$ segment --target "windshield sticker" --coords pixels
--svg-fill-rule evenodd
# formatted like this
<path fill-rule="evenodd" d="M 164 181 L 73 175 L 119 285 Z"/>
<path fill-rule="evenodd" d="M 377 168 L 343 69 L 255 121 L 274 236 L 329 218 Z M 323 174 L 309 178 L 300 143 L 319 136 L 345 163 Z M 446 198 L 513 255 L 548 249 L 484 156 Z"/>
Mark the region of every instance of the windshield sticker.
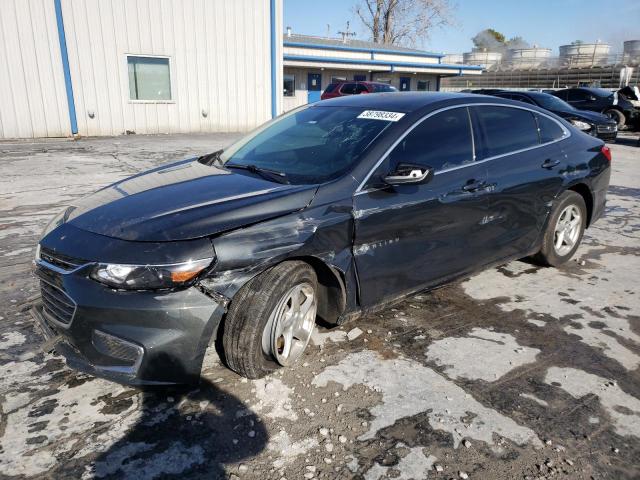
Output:
<path fill-rule="evenodd" d="M 385 111 L 374 111 L 368 110 L 363 112 L 356 118 L 363 119 L 370 119 L 387 121 L 396 122 L 400 120 L 405 114 L 404 113 Z"/>

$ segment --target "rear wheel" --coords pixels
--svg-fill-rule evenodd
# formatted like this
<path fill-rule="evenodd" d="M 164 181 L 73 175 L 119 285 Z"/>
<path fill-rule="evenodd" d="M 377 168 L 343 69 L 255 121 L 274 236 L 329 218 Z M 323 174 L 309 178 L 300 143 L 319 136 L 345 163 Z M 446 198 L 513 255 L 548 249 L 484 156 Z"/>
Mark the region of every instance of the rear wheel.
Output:
<path fill-rule="evenodd" d="M 618 128 L 622 128 L 625 124 L 626 123 L 626 119 L 623 113 L 615 109 L 609 109 L 604 112 L 605 115 L 614 120 L 615 120 L 618 125 Z"/>
<path fill-rule="evenodd" d="M 534 258 L 542 264 L 550 266 L 558 266 L 566 262 L 573 256 L 579 245 L 586 227 L 587 211 L 584 199 L 580 194 L 572 191 L 566 191 L 561 195 L 553 208 L 544 236 L 541 250 Z"/>
<path fill-rule="evenodd" d="M 253 379 L 262 377 L 282 367 L 291 366 L 301 358 L 308 344 L 315 325 L 317 306 L 317 279 L 313 268 L 304 262 L 290 261 L 277 265 L 252 280 L 239 291 L 234 298 L 224 323 L 223 340 L 224 354 L 229 367 L 241 375 Z"/>

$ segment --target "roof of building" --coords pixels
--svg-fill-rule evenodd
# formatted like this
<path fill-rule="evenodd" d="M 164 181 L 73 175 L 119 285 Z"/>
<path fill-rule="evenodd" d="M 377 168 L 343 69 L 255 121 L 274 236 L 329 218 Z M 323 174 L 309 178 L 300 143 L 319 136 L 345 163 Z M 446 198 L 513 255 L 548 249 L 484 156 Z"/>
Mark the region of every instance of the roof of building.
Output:
<path fill-rule="evenodd" d="M 508 103 L 510 102 L 496 97 L 489 97 L 481 95 L 460 93 L 444 92 L 411 92 L 401 92 L 379 93 L 364 95 L 351 95 L 333 98 L 322 101 L 315 105 L 322 107 L 333 107 L 337 106 L 346 107 L 354 107 L 383 110 L 385 111 L 412 112 L 439 102 L 451 101 L 452 104 L 459 100 L 462 103 L 472 103 L 483 102 L 490 98 L 492 102 L 499 103 Z"/>
<path fill-rule="evenodd" d="M 349 39 L 345 42 L 340 38 L 335 38 L 321 37 L 297 34 L 291 34 L 290 36 L 285 33 L 283 38 L 285 46 L 300 46 L 337 49 L 357 50 L 403 54 L 415 56 L 444 57 L 443 53 L 437 53 L 394 45 L 376 43 L 368 41 Z"/>

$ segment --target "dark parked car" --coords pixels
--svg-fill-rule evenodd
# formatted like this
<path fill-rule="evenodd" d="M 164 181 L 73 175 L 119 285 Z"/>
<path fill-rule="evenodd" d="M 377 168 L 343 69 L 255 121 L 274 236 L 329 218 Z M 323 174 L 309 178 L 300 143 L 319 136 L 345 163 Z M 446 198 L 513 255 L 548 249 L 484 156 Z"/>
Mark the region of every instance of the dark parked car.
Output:
<path fill-rule="evenodd" d="M 577 109 L 593 111 L 605 114 L 616 121 L 619 129 L 625 126 L 636 128 L 640 125 L 640 108 L 637 107 L 623 95 L 599 88 L 570 88 L 556 91 L 552 94 L 567 102 Z"/>
<path fill-rule="evenodd" d="M 579 110 L 555 96 L 546 93 L 529 91 L 524 92 L 518 91 L 501 91 L 494 94 L 494 96 L 518 101 L 528 104 L 535 105 L 552 112 L 570 122 L 577 128 L 589 134 L 607 141 L 615 141 L 618 131 L 617 124 L 614 120 L 607 116 L 599 113 Z"/>
<path fill-rule="evenodd" d="M 329 84 L 321 96 L 321 100 L 350 95 L 374 93 L 397 92 L 396 88 L 386 83 L 363 81 L 341 81 Z"/>
<path fill-rule="evenodd" d="M 245 377 L 256 378 L 293 364 L 303 355 L 318 316 L 328 324 L 341 324 L 412 293 L 432 288 L 490 266 L 531 255 L 546 265 L 560 266 L 574 255 L 586 228 L 603 214 L 610 173 L 610 151 L 601 140 L 583 134 L 562 119 L 533 105 L 474 95 L 412 92 L 344 97 L 303 107 L 273 120 L 225 150 L 160 167 L 113 184 L 65 209 L 45 230 L 38 246 L 35 271 L 41 282 L 42 306 L 34 311 L 52 344 L 75 368 L 126 383 L 149 384 L 197 381 L 206 349 L 219 340 L 226 365 Z"/>

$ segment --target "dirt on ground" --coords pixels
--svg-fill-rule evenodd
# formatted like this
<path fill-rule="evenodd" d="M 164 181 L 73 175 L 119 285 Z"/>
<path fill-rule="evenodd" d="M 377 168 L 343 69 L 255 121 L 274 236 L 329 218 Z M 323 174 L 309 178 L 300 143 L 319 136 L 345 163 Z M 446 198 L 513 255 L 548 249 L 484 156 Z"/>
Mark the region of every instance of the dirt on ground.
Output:
<path fill-rule="evenodd" d="M 57 141 L 0 143 L 0 456 L 0 478 L 79 479 L 316 479 L 536 479 L 540 478 L 603 479 L 640 479 L 640 151 L 634 138 L 622 136 L 613 149 L 613 172 L 606 216 L 588 230 L 574 260 L 558 269 L 542 268 L 526 260 L 483 271 L 466 280 L 414 296 L 381 312 L 331 330 L 319 327 L 301 364 L 257 381 L 244 380 L 218 363 L 215 352 L 208 356 L 201 385 L 196 389 L 133 389 L 67 369 L 61 356 L 41 352 L 41 338 L 28 311 L 39 294 L 30 269 L 37 238 L 49 219 L 68 202 L 116 180 L 167 161 L 216 150 L 235 138 L 235 134 L 127 137 Z"/>

